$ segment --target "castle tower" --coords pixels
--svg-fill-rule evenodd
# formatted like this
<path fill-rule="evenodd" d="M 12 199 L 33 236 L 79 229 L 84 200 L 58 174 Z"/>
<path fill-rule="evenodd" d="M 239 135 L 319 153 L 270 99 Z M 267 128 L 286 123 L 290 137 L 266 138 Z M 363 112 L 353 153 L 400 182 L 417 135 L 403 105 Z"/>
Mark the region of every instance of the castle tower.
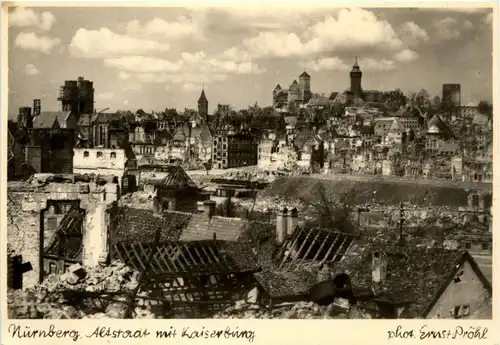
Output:
<path fill-rule="evenodd" d="M 208 110 L 208 101 L 205 95 L 204 88 L 202 88 L 202 91 L 200 96 L 198 100 L 198 113 L 205 123 L 207 122 Z"/>
<path fill-rule="evenodd" d="M 303 103 L 307 103 L 310 99 L 311 97 L 310 76 L 305 70 L 299 77 L 299 84 L 300 96 L 303 102 Z"/>
<path fill-rule="evenodd" d="M 352 69 L 350 73 L 351 85 L 351 91 L 353 94 L 354 98 L 362 98 L 362 87 L 361 85 L 362 73 L 358 64 L 357 57 L 355 57 L 355 62 Z"/>
<path fill-rule="evenodd" d="M 277 103 L 277 98 L 278 94 L 282 91 L 282 89 L 280 85 L 281 84 L 278 84 L 273 91 L 273 107 L 276 107 Z"/>

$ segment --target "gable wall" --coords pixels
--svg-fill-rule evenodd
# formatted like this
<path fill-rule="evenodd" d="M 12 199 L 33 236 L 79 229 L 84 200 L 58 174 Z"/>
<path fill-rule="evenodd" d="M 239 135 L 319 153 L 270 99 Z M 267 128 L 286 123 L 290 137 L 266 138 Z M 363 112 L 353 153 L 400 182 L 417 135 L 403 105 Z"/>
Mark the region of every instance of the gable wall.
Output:
<path fill-rule="evenodd" d="M 427 317 L 428 319 L 443 318 L 454 318 L 448 311 L 458 305 L 469 304 L 470 308 L 470 315 L 462 318 L 466 319 L 491 318 L 491 307 L 488 308 L 488 303 L 491 306 L 491 297 L 474 271 L 469 263 L 465 262 L 458 271 L 459 273 L 463 270 L 463 274 L 460 278 L 461 282 L 455 283 L 453 279 L 430 312 Z"/>

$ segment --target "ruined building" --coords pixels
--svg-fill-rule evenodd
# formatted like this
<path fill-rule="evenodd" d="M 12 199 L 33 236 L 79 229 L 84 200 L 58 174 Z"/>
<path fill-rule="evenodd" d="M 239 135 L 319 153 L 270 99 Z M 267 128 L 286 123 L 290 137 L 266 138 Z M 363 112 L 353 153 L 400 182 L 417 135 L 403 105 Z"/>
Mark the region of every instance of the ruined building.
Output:
<path fill-rule="evenodd" d="M 61 103 L 61 111 L 70 111 L 78 115 L 83 114 L 90 114 L 94 112 L 94 90 L 92 81 L 86 80 L 82 77 L 80 77 L 76 80 L 69 80 L 65 81 L 65 85 L 60 87 L 60 93 L 58 99 Z"/>

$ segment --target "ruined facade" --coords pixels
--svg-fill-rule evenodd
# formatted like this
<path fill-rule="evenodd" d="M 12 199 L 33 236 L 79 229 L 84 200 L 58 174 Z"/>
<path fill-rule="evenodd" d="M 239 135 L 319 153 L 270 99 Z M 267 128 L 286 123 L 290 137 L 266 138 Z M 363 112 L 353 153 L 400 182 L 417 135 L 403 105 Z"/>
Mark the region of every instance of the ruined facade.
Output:
<path fill-rule="evenodd" d="M 54 233 L 58 225 L 58 218 L 54 219 L 54 208 L 64 208 L 64 204 L 70 203 L 77 204 L 79 209 L 84 210 L 84 215 L 82 231 L 81 255 L 82 265 L 96 265 L 100 256 L 106 253 L 107 243 L 107 215 L 111 205 L 117 200 L 117 184 L 109 183 L 101 185 L 95 182 L 81 182 L 73 175 L 67 175 L 54 182 L 47 183 L 46 175 L 34 175 L 33 183 L 10 182 L 7 188 L 8 203 L 7 208 L 7 237 L 10 250 L 23 255 L 23 260 L 31 263 L 33 269 L 23 275 L 23 286 L 31 286 L 42 280 L 44 275 L 43 264 L 43 258 L 44 248 L 49 245 L 49 236 L 44 233 L 49 232 Z"/>

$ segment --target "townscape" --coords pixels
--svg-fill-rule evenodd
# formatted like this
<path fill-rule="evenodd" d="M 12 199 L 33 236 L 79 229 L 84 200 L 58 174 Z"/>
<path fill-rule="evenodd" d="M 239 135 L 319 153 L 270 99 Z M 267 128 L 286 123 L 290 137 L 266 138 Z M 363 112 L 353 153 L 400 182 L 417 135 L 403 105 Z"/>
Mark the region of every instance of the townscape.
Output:
<path fill-rule="evenodd" d="M 364 67 L 358 56 L 352 56 L 352 66 L 345 73 L 349 84 L 332 91 L 315 90 L 315 72 L 299 69 L 288 85 L 269 85 L 268 105 L 253 104 L 242 110 L 210 98 L 210 85 L 200 85 L 194 109 L 137 110 L 103 110 L 93 98 L 100 85 L 76 75 L 74 80 L 60 81 L 59 109 L 45 109 L 41 99 L 34 99 L 32 106 L 20 104 L 18 116 L 8 119 L 7 251 L 8 259 L 8 318 L 80 319 L 85 318 L 281 318 L 387 319 L 408 318 L 492 319 L 492 254 L 493 106 L 488 100 L 463 105 L 461 84 L 442 81 L 442 94 L 432 95 L 424 89 L 414 92 L 363 89 Z"/>

